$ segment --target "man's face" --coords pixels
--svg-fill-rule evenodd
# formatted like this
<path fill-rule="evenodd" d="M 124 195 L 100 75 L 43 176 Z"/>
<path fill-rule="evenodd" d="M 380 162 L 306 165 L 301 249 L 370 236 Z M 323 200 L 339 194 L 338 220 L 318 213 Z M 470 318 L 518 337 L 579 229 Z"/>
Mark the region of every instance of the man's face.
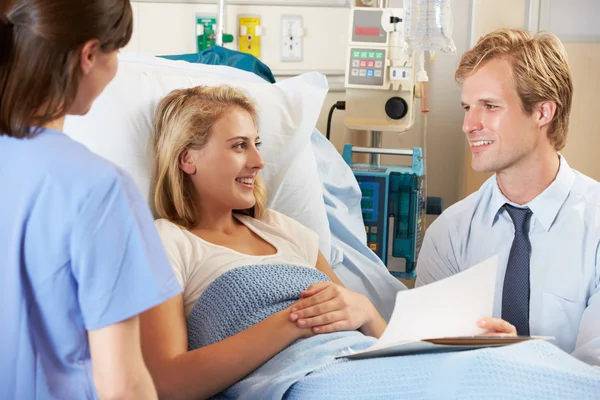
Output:
<path fill-rule="evenodd" d="M 540 151 L 540 142 L 546 138 L 540 133 L 540 127 L 536 120 L 536 114 L 527 115 L 523 109 L 512 78 L 510 64 L 506 59 L 498 58 L 486 62 L 478 67 L 475 72 L 464 80 L 462 91 L 461 102 L 465 112 L 464 122 L 462 128 L 466 135 L 472 152 L 472 166 L 475 171 L 482 172 L 502 172 L 517 168 L 528 158 L 533 157 Z"/>

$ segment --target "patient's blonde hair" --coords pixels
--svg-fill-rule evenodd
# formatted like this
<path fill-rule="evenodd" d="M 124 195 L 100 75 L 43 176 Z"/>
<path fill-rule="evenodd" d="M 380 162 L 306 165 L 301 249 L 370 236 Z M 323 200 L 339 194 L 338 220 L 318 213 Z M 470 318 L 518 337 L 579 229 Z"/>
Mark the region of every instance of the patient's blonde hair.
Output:
<path fill-rule="evenodd" d="M 201 149 L 208 141 L 214 125 L 225 113 L 236 107 L 243 109 L 249 113 L 258 129 L 258 117 L 254 103 L 240 90 L 227 86 L 199 86 L 194 88 L 174 90 L 159 103 L 154 116 L 154 147 L 156 158 L 156 167 L 155 174 L 156 186 L 154 199 L 156 210 L 159 216 L 188 229 L 197 225 L 199 220 L 194 203 L 193 187 L 190 177 L 179 168 L 179 156 L 185 148 Z M 261 179 L 257 176 L 254 183 L 254 196 L 257 201 L 253 208 L 233 211 L 260 219 L 266 207 L 266 189 Z"/>
<path fill-rule="evenodd" d="M 462 55 L 454 77 L 460 84 L 466 78 L 475 72 L 478 67 L 491 59 L 504 58 L 508 60 L 511 66 L 511 71 L 516 90 L 521 100 L 523 110 L 530 116 L 533 111 L 534 106 L 540 102 L 550 100 L 556 103 L 556 112 L 548 130 L 548 138 L 557 151 L 562 149 L 566 143 L 573 91 L 573 86 L 565 48 L 558 38 L 554 34 L 547 32 L 540 32 L 535 36 L 526 30 L 502 28 L 494 31 L 481 38 L 472 49 Z"/>

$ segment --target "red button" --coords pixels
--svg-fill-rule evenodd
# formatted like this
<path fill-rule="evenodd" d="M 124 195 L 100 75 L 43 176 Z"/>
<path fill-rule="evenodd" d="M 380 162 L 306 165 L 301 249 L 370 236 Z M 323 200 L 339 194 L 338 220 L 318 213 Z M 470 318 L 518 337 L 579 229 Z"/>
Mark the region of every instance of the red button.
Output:
<path fill-rule="evenodd" d="M 360 67 L 367 67 L 367 61 L 365 60 L 361 60 L 360 63 Z"/>
<path fill-rule="evenodd" d="M 374 61 L 372 60 L 368 60 L 367 63 L 367 67 L 372 68 L 374 68 Z"/>

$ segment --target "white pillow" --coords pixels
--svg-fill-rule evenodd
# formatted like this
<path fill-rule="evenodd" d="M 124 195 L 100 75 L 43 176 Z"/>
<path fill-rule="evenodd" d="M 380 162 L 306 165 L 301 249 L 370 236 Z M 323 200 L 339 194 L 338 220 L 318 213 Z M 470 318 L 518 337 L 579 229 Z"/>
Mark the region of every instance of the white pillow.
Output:
<path fill-rule="evenodd" d="M 327 257 L 330 253 L 331 236 L 322 195 L 323 188 L 318 175 L 316 160 L 311 148 L 310 139 L 328 89 L 325 77 L 317 73 L 308 73 L 273 84 L 267 82 L 251 73 L 229 67 L 186 63 L 129 53 L 119 55 L 119 68 L 115 78 L 97 99 L 88 114 L 82 117 L 70 116 L 66 118 L 64 130 L 66 134 L 85 145 L 92 151 L 111 161 L 130 173 L 152 209 L 153 193 L 152 181 L 153 163 L 152 140 L 152 117 L 156 106 L 171 90 L 202 85 L 218 85 L 225 84 L 244 90 L 257 104 L 262 142 L 261 153 L 267 165 L 261 173 L 267 186 L 268 194 L 268 207 L 292 217 L 317 233 L 320 239 L 320 249 Z"/>

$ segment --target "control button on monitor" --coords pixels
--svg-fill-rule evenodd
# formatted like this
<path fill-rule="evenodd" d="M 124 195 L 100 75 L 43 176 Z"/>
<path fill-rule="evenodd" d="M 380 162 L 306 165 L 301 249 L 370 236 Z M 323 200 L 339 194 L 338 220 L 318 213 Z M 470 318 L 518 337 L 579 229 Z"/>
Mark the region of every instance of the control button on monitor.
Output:
<path fill-rule="evenodd" d="M 366 76 L 366 70 L 364 69 L 360 69 L 359 72 L 359 76 L 364 77 Z"/>
<path fill-rule="evenodd" d="M 361 207 L 364 211 L 366 209 L 370 210 L 373 209 L 373 200 L 366 199 L 362 199 L 361 202 Z"/>
<path fill-rule="evenodd" d="M 372 69 L 368 69 L 367 72 L 367 76 L 369 77 L 373 77 L 374 75 L 374 70 Z"/>
<path fill-rule="evenodd" d="M 382 71 L 380 70 L 375 70 L 375 72 L 374 76 L 377 77 L 381 77 L 382 75 Z"/>
<path fill-rule="evenodd" d="M 382 68 L 383 64 L 384 63 L 380 60 L 376 60 L 378 61 L 375 61 L 374 67 L 377 68 Z"/>
<path fill-rule="evenodd" d="M 351 71 L 351 75 L 354 76 L 359 76 L 359 70 L 355 68 L 356 69 L 352 69 Z"/>
<path fill-rule="evenodd" d="M 355 59 L 353 60 L 352 61 L 352 67 L 359 67 L 360 65 L 360 61 L 356 59 Z"/>
<path fill-rule="evenodd" d="M 368 60 L 367 63 L 367 67 L 372 68 L 374 68 L 375 64 L 376 63 L 372 60 Z"/>

